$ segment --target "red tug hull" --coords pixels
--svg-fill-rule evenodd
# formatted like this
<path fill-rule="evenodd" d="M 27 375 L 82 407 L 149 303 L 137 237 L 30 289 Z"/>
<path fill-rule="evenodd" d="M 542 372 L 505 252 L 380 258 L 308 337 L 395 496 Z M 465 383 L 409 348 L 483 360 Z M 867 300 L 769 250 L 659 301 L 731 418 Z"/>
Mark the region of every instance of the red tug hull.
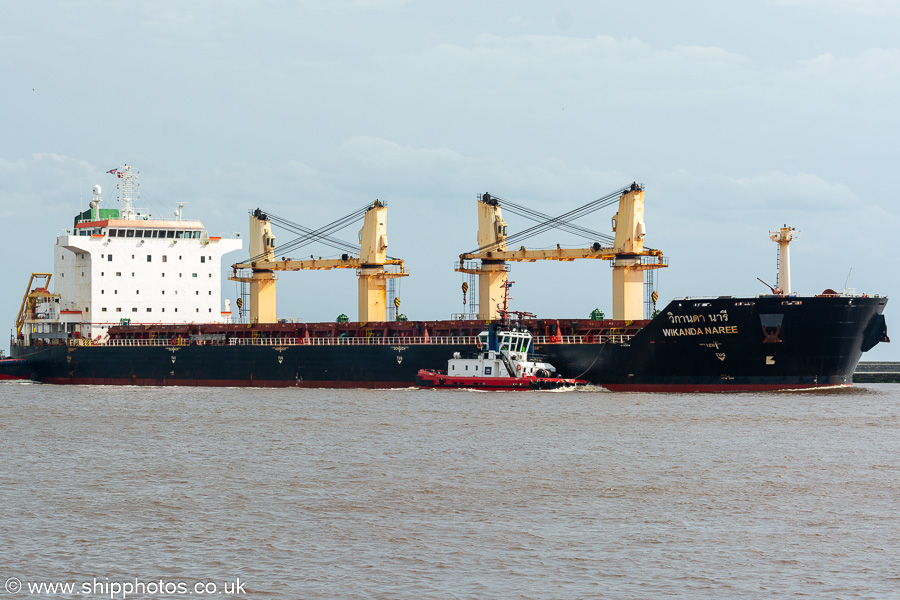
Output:
<path fill-rule="evenodd" d="M 540 378 L 528 376 L 516 377 L 485 377 L 463 376 L 449 376 L 446 372 L 428 369 L 420 369 L 417 374 L 416 383 L 418 387 L 429 388 L 474 389 L 496 391 L 520 391 L 571 388 L 587 385 L 588 381 L 583 380 L 559 378 Z"/>

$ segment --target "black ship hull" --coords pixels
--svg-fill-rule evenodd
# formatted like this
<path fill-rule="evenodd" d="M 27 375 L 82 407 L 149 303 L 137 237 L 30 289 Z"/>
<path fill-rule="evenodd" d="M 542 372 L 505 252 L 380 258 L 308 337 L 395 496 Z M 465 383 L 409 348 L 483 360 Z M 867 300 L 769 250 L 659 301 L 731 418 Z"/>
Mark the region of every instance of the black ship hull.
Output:
<path fill-rule="evenodd" d="M 827 296 L 804 297 L 763 296 L 755 298 L 686 299 L 671 302 L 659 315 L 625 344 L 603 346 L 592 356 L 568 347 L 537 346 L 537 352 L 546 353 L 561 372 L 585 372 L 583 377 L 610 390 L 635 391 L 745 391 L 797 389 L 851 385 L 854 371 L 863 353 L 882 341 L 888 341 L 883 312 L 887 298 Z"/>
<path fill-rule="evenodd" d="M 729 391 L 798 389 L 849 385 L 862 353 L 887 338 L 883 312 L 887 298 L 832 296 L 767 296 L 748 298 L 685 299 L 673 301 L 650 322 L 634 322 L 535 320 L 522 323 L 535 332 L 535 350 L 557 368 L 561 377 L 585 380 L 611 390 L 640 391 Z M 303 324 L 291 325 L 294 336 L 230 340 L 231 333 L 246 332 L 249 326 L 194 326 L 192 335 L 166 340 L 146 339 L 148 326 L 116 327 L 116 344 L 86 345 L 73 339 L 69 345 L 11 346 L 11 356 L 27 359 L 33 380 L 62 384 L 368 388 L 414 387 L 418 369 L 442 369 L 454 352 L 467 352 L 473 347 L 466 337 L 428 337 L 427 330 L 439 329 L 452 322 L 404 323 L 408 329 L 427 332 L 423 337 L 394 337 L 385 324 L 385 338 L 372 337 L 371 325 L 343 324 L 341 337 L 302 337 Z M 219 337 L 210 342 L 211 330 Z"/>

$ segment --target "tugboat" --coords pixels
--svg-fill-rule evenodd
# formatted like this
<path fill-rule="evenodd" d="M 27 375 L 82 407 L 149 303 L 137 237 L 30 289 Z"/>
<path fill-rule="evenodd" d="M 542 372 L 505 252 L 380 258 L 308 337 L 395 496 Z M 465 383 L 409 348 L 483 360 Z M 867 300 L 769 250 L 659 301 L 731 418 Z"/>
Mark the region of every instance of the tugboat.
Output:
<path fill-rule="evenodd" d="M 505 290 L 503 308 L 499 310 L 502 321 L 493 324 L 477 336 L 476 352 L 462 356 L 462 352 L 455 352 L 448 362 L 447 370 L 420 369 L 417 373 L 416 382 L 418 387 L 433 388 L 463 388 L 507 391 L 570 388 L 587 385 L 589 381 L 556 377 L 556 368 L 541 357 L 533 354 L 533 337 L 526 327 L 509 325 L 509 314 L 516 315 L 520 323 L 525 318 L 535 318 L 533 314 L 520 311 L 508 311 L 509 289 L 514 282 L 508 281 L 503 284 Z"/>
<path fill-rule="evenodd" d="M 427 369 L 420 369 L 417 374 L 417 386 L 428 388 L 466 388 L 486 390 L 536 390 L 570 388 L 587 385 L 589 381 L 556 377 L 556 368 L 541 358 L 530 353 L 533 347 L 532 335 L 528 330 L 505 327 L 499 323 L 478 335 L 477 351 L 464 356 L 459 352 L 454 352 L 446 371 Z"/>

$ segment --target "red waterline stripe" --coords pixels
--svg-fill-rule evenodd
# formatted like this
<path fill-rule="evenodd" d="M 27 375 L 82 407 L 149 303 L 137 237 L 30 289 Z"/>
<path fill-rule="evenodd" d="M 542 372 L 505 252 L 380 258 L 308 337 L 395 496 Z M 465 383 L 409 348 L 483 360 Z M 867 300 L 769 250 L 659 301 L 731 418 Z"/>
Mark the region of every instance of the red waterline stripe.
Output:
<path fill-rule="evenodd" d="M 415 387 L 413 382 L 354 381 L 272 380 L 225 380 L 203 379 L 169 379 L 161 380 L 153 379 L 123 378 L 47 377 L 40 380 L 45 383 L 60 385 L 117 385 L 140 386 L 221 387 L 298 388 L 359 389 L 386 389 Z"/>
<path fill-rule="evenodd" d="M 609 391 L 665 393 L 678 392 L 733 392 L 756 391 L 782 391 L 821 388 L 828 388 L 851 387 L 852 384 L 735 384 L 731 385 L 725 384 L 598 384 Z"/>

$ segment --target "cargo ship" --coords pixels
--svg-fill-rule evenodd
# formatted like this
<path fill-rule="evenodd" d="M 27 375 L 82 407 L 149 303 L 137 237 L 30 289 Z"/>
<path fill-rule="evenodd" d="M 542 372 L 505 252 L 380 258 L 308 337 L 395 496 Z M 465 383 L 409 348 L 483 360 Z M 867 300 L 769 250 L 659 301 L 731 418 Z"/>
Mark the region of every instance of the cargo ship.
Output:
<path fill-rule="evenodd" d="M 478 248 L 462 254 L 455 270 L 468 276 L 462 287 L 473 312 L 446 320 L 405 320 L 391 300 L 391 281 L 408 275 L 402 260 L 387 256 L 386 203 L 377 201 L 347 216 L 364 219 L 357 246 L 342 245 L 331 234 L 347 222 L 347 217 L 316 230 L 294 225 L 301 238 L 278 248 L 271 223 L 290 223 L 256 208 L 250 215 L 249 260 L 231 265 L 231 279 L 241 284 L 237 317 L 221 294 L 222 256 L 243 248 L 241 237 L 211 236 L 200 221 L 182 219 L 182 203 L 172 219 L 154 219 L 136 207 L 138 171 L 127 165 L 108 172 L 116 177 L 120 209 L 101 208 L 102 190 L 96 185 L 89 210 L 77 214 L 72 227 L 56 239 L 53 272 L 31 274 L 10 343 L 11 370 L 36 381 L 56 384 L 381 388 L 414 387 L 418 370 L 441 368 L 452 354 L 470 352 L 487 324 L 497 321 L 509 286 L 509 263 L 518 261 L 598 259 L 612 261 L 612 319 L 595 311 L 588 319 L 520 317 L 515 327 L 531 332 L 534 350 L 557 368 L 559 377 L 584 380 L 611 390 L 671 392 L 782 390 L 849 386 L 862 353 L 888 339 L 884 315 L 886 296 L 833 292 L 801 296 L 791 291 L 789 249 L 795 230 L 785 227 L 770 233 L 780 247 L 779 280 L 769 293 L 746 297 L 679 298 L 656 310 L 657 293 L 646 286 L 647 272 L 668 266 L 661 251 L 644 247 L 644 187 L 633 183 L 590 204 L 590 210 L 618 202 L 609 237 L 573 224 L 587 207 L 554 217 L 526 211 L 539 224 L 521 233 L 558 229 L 595 236 L 598 240 L 583 248 L 511 249 L 524 236 L 510 235 L 500 207 L 522 208 L 485 193 L 477 198 Z M 279 272 L 355 268 L 359 279 L 358 320 L 341 317 L 334 322 L 302 323 L 276 317 L 276 281 Z M 277 250 L 298 248 L 312 240 L 347 250 L 339 258 L 275 259 Z"/>

